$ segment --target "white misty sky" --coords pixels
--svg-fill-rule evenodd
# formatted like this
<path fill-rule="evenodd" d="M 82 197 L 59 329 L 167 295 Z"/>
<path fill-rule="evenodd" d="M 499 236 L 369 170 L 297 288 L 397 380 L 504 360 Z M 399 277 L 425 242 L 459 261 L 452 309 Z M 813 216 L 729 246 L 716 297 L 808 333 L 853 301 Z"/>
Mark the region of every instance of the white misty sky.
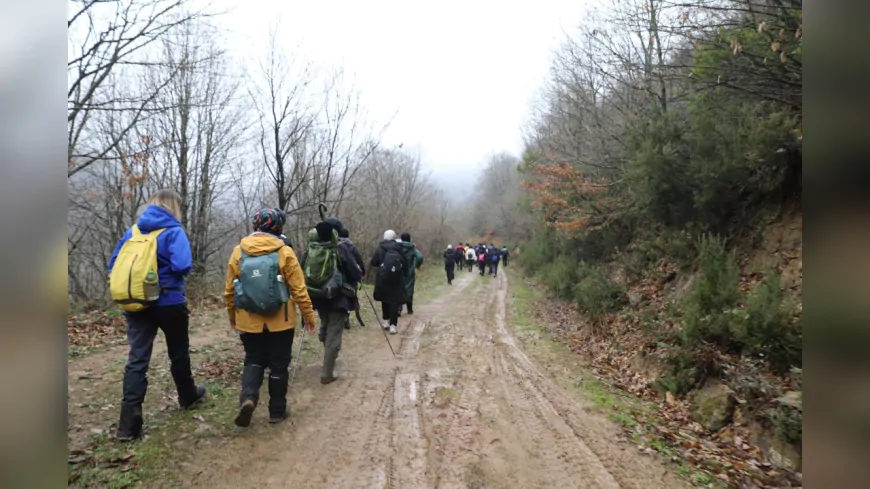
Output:
<path fill-rule="evenodd" d="M 418 149 L 426 166 L 437 174 L 478 166 L 490 153 L 505 150 L 518 154 L 522 147 L 522 126 L 548 71 L 551 54 L 564 38 L 563 31 L 571 31 L 580 21 L 588 0 L 548 0 L 504 2 L 481 0 L 426 2 L 379 0 L 334 1 L 320 0 L 214 0 L 211 5 L 231 12 L 220 22 L 229 30 L 228 41 L 233 57 L 252 61 L 261 58 L 270 27 L 281 17 L 280 46 L 288 52 L 301 52 L 305 58 L 321 66 L 343 66 L 361 92 L 370 119 L 382 123 L 398 112 L 384 138 L 385 145 L 404 143 L 405 148 Z"/>

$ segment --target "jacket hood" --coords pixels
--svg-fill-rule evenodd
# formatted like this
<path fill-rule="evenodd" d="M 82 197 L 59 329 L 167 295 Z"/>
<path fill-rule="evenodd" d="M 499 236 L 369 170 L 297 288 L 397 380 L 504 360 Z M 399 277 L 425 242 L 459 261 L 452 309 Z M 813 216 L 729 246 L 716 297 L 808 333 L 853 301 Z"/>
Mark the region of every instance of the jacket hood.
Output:
<path fill-rule="evenodd" d="M 162 207 L 155 205 L 149 205 L 144 211 L 137 221 L 137 226 L 142 233 L 149 233 L 157 229 L 176 227 L 182 226 L 177 219 L 167 210 Z"/>
<path fill-rule="evenodd" d="M 257 256 L 271 253 L 284 246 L 284 242 L 276 236 L 267 233 L 257 232 L 242 239 L 240 245 L 242 251 L 251 256 Z"/>

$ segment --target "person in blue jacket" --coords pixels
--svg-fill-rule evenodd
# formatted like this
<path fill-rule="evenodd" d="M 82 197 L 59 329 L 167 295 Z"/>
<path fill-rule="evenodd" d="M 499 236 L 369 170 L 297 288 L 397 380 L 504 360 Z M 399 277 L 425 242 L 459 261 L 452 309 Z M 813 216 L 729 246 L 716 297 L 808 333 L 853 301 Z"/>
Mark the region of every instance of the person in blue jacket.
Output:
<path fill-rule="evenodd" d="M 137 226 L 142 233 L 165 229 L 157 238 L 158 272 L 161 290 L 159 298 L 155 304 L 140 312 L 125 314 L 129 352 L 123 380 L 123 396 L 117 434 L 118 440 L 131 440 L 141 438 L 143 421 L 142 407 L 147 387 L 147 375 L 155 337 L 159 328 L 164 332 L 170 363 L 170 371 L 177 389 L 179 406 L 183 409 L 189 409 L 202 402 L 206 393 L 204 388 L 195 384 L 191 369 L 189 346 L 189 314 L 185 292 L 185 278 L 192 270 L 192 258 L 189 240 L 179 221 L 181 213 L 181 197 L 174 190 L 162 189 L 149 198 L 147 207 L 138 219 Z M 116 245 L 108 265 L 110 273 L 122 245 L 131 237 L 132 232 L 129 228 Z"/>

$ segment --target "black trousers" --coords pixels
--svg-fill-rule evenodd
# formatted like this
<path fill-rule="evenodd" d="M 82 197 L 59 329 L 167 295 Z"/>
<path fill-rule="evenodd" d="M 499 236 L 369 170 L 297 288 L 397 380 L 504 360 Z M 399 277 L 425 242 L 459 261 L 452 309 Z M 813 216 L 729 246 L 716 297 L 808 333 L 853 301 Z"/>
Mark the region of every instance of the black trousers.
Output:
<path fill-rule="evenodd" d="M 452 283 L 454 279 L 454 271 L 455 263 L 452 261 L 450 261 L 445 263 L 445 267 L 448 283 Z"/>
<path fill-rule="evenodd" d="M 167 345 L 167 351 L 170 361 L 170 371 L 177 388 L 178 400 L 181 406 L 187 406 L 196 399 L 196 387 L 192 374 L 189 347 L 189 310 L 185 304 L 168 306 L 153 306 L 141 312 L 126 314 L 127 330 L 127 337 L 129 345 L 129 352 L 123 380 L 123 404 L 129 406 L 140 406 L 144 400 L 147 389 L 147 374 L 153 349 L 153 345 L 158 329 L 163 331 Z"/>
<path fill-rule="evenodd" d="M 398 319 L 399 309 L 401 308 L 401 304 L 390 302 L 381 301 L 382 313 L 382 318 L 389 321 L 389 324 L 393 325 L 397 325 Z"/>
<path fill-rule="evenodd" d="M 495 262 L 491 265 L 491 269 L 495 277 L 496 275 L 497 277 L 499 262 Z"/>
<path fill-rule="evenodd" d="M 244 369 L 242 380 L 241 402 L 249 399 L 258 404 L 259 398 L 259 390 L 263 380 L 265 369 L 269 368 L 269 413 L 279 414 L 286 406 L 286 396 L 288 380 L 288 372 L 291 359 L 291 352 L 296 329 L 289 329 L 284 331 L 272 332 L 265 330 L 261 333 L 242 333 L 240 337 L 245 350 Z"/>
<path fill-rule="evenodd" d="M 483 276 L 485 272 L 485 262 L 483 261 L 479 261 L 478 264 L 480 275 Z"/>

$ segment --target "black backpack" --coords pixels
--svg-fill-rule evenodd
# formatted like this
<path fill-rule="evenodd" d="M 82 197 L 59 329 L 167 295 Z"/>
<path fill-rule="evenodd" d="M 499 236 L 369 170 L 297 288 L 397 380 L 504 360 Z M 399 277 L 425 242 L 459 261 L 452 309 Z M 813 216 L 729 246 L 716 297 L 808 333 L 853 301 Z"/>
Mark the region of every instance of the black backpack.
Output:
<path fill-rule="evenodd" d="M 378 271 L 378 278 L 384 283 L 396 283 L 401 281 L 404 275 L 403 271 L 402 256 L 396 246 L 391 246 L 386 249 L 383 259 Z"/>

